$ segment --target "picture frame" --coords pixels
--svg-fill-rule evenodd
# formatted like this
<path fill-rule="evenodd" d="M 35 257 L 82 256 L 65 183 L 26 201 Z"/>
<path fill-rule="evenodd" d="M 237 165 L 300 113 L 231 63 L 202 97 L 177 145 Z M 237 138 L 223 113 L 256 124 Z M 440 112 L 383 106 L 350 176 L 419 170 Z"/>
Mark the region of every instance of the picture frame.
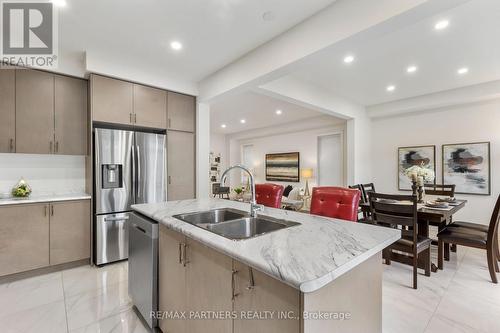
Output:
<path fill-rule="evenodd" d="M 288 153 L 280 153 L 266 154 L 265 164 L 266 170 L 266 181 L 293 182 L 300 182 L 300 152 L 290 152 Z"/>
<path fill-rule="evenodd" d="M 443 184 L 456 184 L 455 193 L 461 194 L 478 195 L 482 195 L 487 196 L 491 195 L 491 151 L 490 142 L 473 142 L 471 143 L 464 143 L 446 144 L 442 146 L 442 164 L 443 168 L 442 175 L 442 180 Z"/>
<path fill-rule="evenodd" d="M 418 146 L 414 146 L 398 147 L 398 191 L 412 191 L 411 185 L 412 186 L 411 182 L 408 178 L 404 173 L 404 170 L 414 165 L 420 165 L 423 163 L 431 169 L 436 173 L 436 145 L 422 145 Z M 436 184 L 436 176 L 434 180 L 431 184 Z"/>

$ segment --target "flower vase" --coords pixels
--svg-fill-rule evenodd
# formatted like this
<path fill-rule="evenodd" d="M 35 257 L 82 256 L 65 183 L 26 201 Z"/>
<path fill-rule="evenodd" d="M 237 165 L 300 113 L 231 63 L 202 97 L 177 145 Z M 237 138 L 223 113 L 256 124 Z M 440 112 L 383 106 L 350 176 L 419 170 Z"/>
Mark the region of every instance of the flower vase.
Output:
<path fill-rule="evenodd" d="M 411 185 L 412 191 L 414 196 L 417 196 L 417 190 L 418 188 L 417 183 L 416 181 L 412 181 L 412 187 Z"/>
<path fill-rule="evenodd" d="M 419 177 L 417 182 L 418 188 L 418 203 L 424 203 L 424 197 L 425 193 L 424 186 L 424 179 L 423 177 Z"/>

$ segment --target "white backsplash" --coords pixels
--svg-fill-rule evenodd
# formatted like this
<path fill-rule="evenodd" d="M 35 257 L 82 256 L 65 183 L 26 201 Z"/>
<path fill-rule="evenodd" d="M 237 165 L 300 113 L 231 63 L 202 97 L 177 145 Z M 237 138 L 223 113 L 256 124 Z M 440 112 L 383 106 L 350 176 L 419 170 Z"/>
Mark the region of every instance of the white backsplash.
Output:
<path fill-rule="evenodd" d="M 43 155 L 21 154 L 0 154 L 0 197 L 9 197 L 12 187 L 16 185 L 20 178 L 24 178 L 31 187 L 34 195 L 66 194 L 73 193 L 83 193 L 85 189 L 85 156 Z"/>

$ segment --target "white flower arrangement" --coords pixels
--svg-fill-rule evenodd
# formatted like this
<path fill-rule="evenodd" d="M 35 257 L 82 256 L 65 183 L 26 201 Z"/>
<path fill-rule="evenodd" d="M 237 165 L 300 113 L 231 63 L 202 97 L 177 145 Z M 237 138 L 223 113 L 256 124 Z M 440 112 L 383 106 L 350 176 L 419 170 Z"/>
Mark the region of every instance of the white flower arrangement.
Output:
<path fill-rule="evenodd" d="M 433 182 L 435 178 L 435 173 L 432 169 L 422 166 L 424 165 L 420 166 L 415 165 L 405 170 L 404 169 L 404 174 L 413 182 L 417 182 L 420 177 L 424 180 L 423 181 L 429 182 Z"/>

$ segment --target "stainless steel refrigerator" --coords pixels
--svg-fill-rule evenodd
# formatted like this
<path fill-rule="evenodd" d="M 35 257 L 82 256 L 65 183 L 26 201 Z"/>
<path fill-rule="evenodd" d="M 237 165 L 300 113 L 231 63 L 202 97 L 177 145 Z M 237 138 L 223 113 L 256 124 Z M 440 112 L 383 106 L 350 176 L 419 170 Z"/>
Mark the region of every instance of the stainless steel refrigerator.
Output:
<path fill-rule="evenodd" d="M 128 258 L 128 225 L 129 215 L 132 204 L 161 202 L 166 201 L 166 136 L 161 134 L 110 129 L 96 128 L 94 138 L 95 185 L 94 190 L 95 194 L 94 257 L 95 264 L 100 265 Z"/>

